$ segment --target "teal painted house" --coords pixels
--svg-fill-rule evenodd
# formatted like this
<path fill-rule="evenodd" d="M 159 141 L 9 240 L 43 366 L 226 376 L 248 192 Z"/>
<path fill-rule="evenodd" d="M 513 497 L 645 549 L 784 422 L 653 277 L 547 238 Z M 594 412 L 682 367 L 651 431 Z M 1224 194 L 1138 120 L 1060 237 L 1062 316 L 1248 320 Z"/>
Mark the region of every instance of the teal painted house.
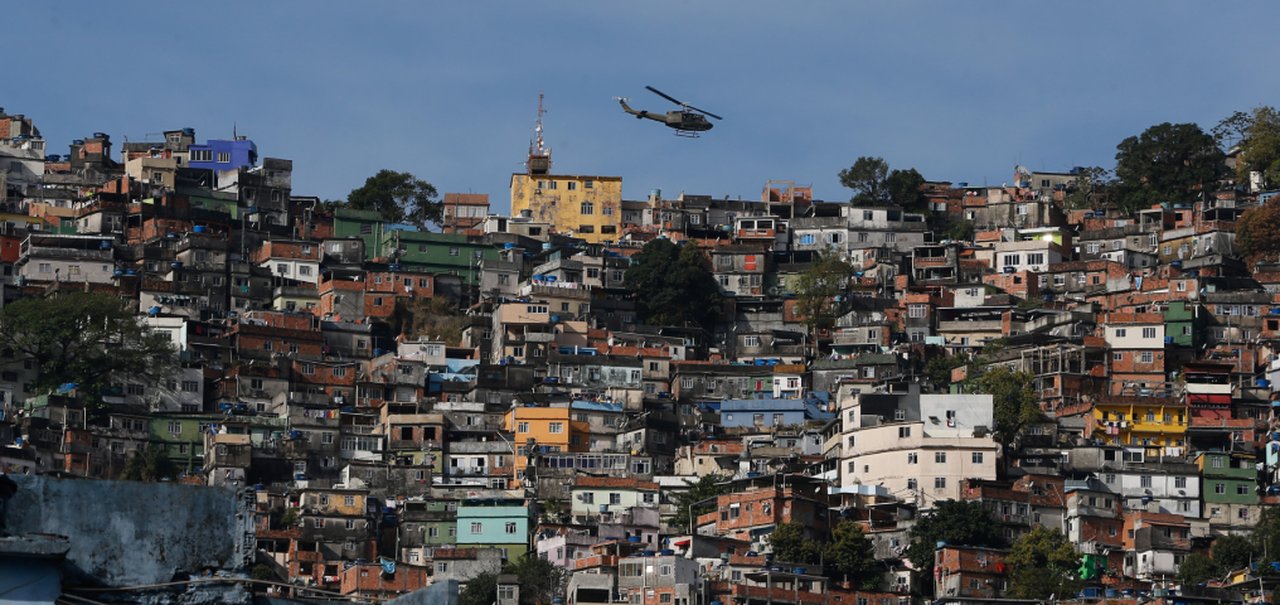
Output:
<path fill-rule="evenodd" d="M 509 561 L 522 556 L 529 548 L 529 511 L 523 500 L 513 499 L 495 499 L 493 500 L 469 500 L 459 503 L 457 510 L 456 533 L 456 544 L 461 547 L 491 547 L 504 549 Z"/>

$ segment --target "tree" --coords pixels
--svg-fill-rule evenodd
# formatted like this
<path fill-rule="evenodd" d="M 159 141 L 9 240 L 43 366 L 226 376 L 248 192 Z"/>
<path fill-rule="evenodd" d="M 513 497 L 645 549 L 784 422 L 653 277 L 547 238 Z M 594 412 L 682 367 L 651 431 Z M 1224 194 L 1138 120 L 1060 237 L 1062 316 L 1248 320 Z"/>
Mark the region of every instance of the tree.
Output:
<path fill-rule="evenodd" d="M 779 562 L 809 564 L 817 563 L 822 553 L 821 546 L 810 536 L 806 527 L 799 523 L 791 522 L 777 525 L 767 538 L 774 560 Z"/>
<path fill-rule="evenodd" d="M 922 515 L 908 533 L 911 541 L 906 554 L 916 569 L 926 576 L 932 575 L 935 550 L 938 542 L 944 542 L 948 544 L 985 547 L 1003 547 L 1005 542 L 999 526 L 980 502 L 949 500 L 937 503 L 933 510 Z"/>
<path fill-rule="evenodd" d="M 378 211 L 387 221 L 410 224 L 425 230 L 431 222 L 439 222 L 443 212 L 443 205 L 437 198 L 438 193 L 434 186 L 410 173 L 383 169 L 366 180 L 364 185 L 351 191 L 344 206 L 352 209 Z"/>
<path fill-rule="evenodd" d="M 1114 184 L 1114 179 L 1110 171 L 1101 167 L 1086 167 L 1078 171 L 1074 183 L 1065 196 L 1064 206 L 1069 209 L 1090 209 L 1098 207 L 1105 191 Z"/>
<path fill-rule="evenodd" d="M 696 482 L 684 481 L 688 487 L 685 491 L 676 494 L 673 499 L 676 511 L 670 522 L 673 533 L 687 532 L 693 533 L 692 522 L 698 515 L 715 509 L 714 498 L 728 492 L 728 486 L 723 483 L 726 478 L 718 474 L 702 475 Z"/>
<path fill-rule="evenodd" d="M 1223 571 L 1239 570 L 1250 565 L 1255 558 L 1254 544 L 1250 538 L 1242 535 L 1229 534 L 1216 538 L 1212 544 L 1211 555 L 1213 559 Z"/>
<path fill-rule="evenodd" d="M 943 233 L 944 239 L 958 241 L 969 241 L 973 240 L 975 232 L 975 226 L 970 220 L 956 220 L 948 223 Z"/>
<path fill-rule="evenodd" d="M 1121 209 L 1130 213 L 1159 203 L 1193 201 L 1215 184 L 1223 167 L 1223 154 L 1212 137 L 1193 123 L 1173 124 L 1167 122 L 1150 127 L 1140 135 L 1126 138 L 1117 147 L 1115 174 L 1118 180 L 1117 193 Z"/>
<path fill-rule="evenodd" d="M 873 205 L 883 203 L 888 200 L 887 179 L 889 172 L 889 166 L 882 157 L 863 156 L 858 158 L 851 167 L 840 171 L 838 175 L 841 185 L 853 190 L 856 194 L 850 199 L 852 203 L 864 205 Z"/>
<path fill-rule="evenodd" d="M 817 330 L 828 329 L 834 325 L 837 310 L 836 301 L 838 297 L 846 293 L 853 270 L 851 266 L 834 254 L 827 253 L 823 255 L 797 278 L 795 286 L 796 296 L 796 312 L 803 320 L 811 335 L 816 335 Z"/>
<path fill-rule="evenodd" d="M 1015 372 L 1003 366 L 994 366 L 983 371 L 975 378 L 971 379 L 969 392 L 993 395 L 994 418 L 995 424 L 993 428 L 997 441 L 1007 446 L 1012 442 L 1026 425 L 1043 419 L 1043 414 L 1038 405 L 1038 399 L 1032 385 L 1032 376 L 1025 372 Z"/>
<path fill-rule="evenodd" d="M 1270 507 L 1264 507 L 1258 522 L 1254 527 L 1252 536 L 1254 552 L 1258 563 L 1267 564 L 1280 560 L 1280 508 Z"/>
<path fill-rule="evenodd" d="M 1251 262 L 1280 260 L 1280 198 L 1274 198 L 1261 205 L 1250 208 L 1243 213 L 1237 223 L 1236 240 L 1243 257 Z"/>
<path fill-rule="evenodd" d="M 1269 106 L 1263 106 L 1254 109 L 1249 115 L 1240 145 L 1239 161 L 1236 168 L 1239 180 L 1247 182 L 1250 171 L 1262 172 L 1265 186 L 1273 186 L 1280 183 L 1280 112 Z"/>
<path fill-rule="evenodd" d="M 119 298 L 104 294 L 82 292 L 54 293 L 46 298 L 26 298 L 7 305 L 0 312 L 0 349 L 12 351 L 17 364 L 30 359 L 40 370 L 32 384 L 37 391 L 50 391 L 64 384 L 74 384 L 92 406 L 100 403 L 102 390 L 111 384 L 114 377 L 158 385 L 169 378 L 175 366 L 176 355 L 167 335 L 152 330 Z"/>
<path fill-rule="evenodd" d="M 710 330 L 719 314 L 720 302 L 719 289 L 705 254 L 690 242 L 678 247 L 667 238 L 659 238 L 650 242 L 631 258 L 631 265 L 625 273 L 625 283 L 635 298 L 639 314 L 643 322 L 650 325 L 697 325 Z"/>
<path fill-rule="evenodd" d="M 858 524 L 848 520 L 839 522 L 833 530 L 831 542 L 823 548 L 823 557 L 829 576 L 840 575 L 844 580 L 854 582 L 861 590 L 877 590 L 881 587 L 883 576 L 874 555 L 874 547 L 871 541 L 866 537 Z"/>
<path fill-rule="evenodd" d="M 1222 571 L 1221 566 L 1209 556 L 1203 553 L 1198 552 L 1189 554 L 1178 569 L 1178 581 L 1185 586 L 1195 586 L 1220 575 Z"/>
<path fill-rule="evenodd" d="M 893 169 L 885 181 L 885 188 L 889 201 L 896 205 L 905 209 L 919 210 L 925 201 L 922 189 L 925 183 L 924 177 L 914 168 L 903 170 Z"/>
<path fill-rule="evenodd" d="M 930 355 L 925 365 L 925 374 L 934 385 L 949 385 L 951 382 L 952 370 L 964 366 L 969 361 L 964 355 L 956 354 L 949 355 L 941 354 Z"/>
<path fill-rule="evenodd" d="M 1014 542 L 1005 561 L 1010 567 L 1010 596 L 1025 599 L 1045 599 L 1053 595 L 1065 596 L 1076 594 L 1075 583 L 1070 574 L 1079 567 L 1079 556 L 1070 542 L 1059 530 L 1037 526 Z"/>
<path fill-rule="evenodd" d="M 122 475 L 123 479 L 127 480 L 153 482 L 174 478 L 177 474 L 177 468 L 160 448 L 148 448 L 140 450 L 135 450 L 126 462 Z"/>
<path fill-rule="evenodd" d="M 527 554 L 504 565 L 501 574 L 516 575 L 520 587 L 519 604 L 524 605 L 534 605 L 550 603 L 556 598 L 563 596 L 567 579 L 567 572 L 562 568 L 532 553 Z M 483 572 L 469 580 L 465 589 L 461 592 L 459 602 L 463 605 L 492 605 L 497 599 L 497 573 Z"/>
<path fill-rule="evenodd" d="M 459 605 L 493 605 L 497 600 L 497 574 L 490 572 L 482 572 L 469 579 L 459 596 Z"/>

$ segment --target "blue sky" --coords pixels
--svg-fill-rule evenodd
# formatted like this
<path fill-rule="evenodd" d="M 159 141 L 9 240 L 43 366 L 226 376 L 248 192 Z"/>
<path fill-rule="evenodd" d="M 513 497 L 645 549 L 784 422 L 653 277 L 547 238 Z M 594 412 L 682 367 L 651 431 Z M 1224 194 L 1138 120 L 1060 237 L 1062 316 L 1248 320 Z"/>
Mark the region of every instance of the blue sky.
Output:
<path fill-rule="evenodd" d="M 651 189 L 756 199 L 766 179 L 790 179 L 813 186 L 819 199 L 846 200 L 835 173 L 861 155 L 883 155 L 893 167 L 916 167 L 929 179 L 997 183 L 1009 180 L 1015 164 L 1058 171 L 1076 165 L 1112 165 L 1117 142 L 1160 121 L 1194 121 L 1207 128 L 1234 110 L 1280 103 L 1280 80 L 1272 72 L 1280 43 L 1272 30 L 1280 4 L 1264 2 L 896 2 L 604 1 L 576 2 L 146 2 L 24 2 L 6 6 L 6 80 L 0 106 L 34 117 L 54 152 L 64 153 L 69 140 L 105 130 L 118 142 L 177 127 L 194 126 L 198 139 L 230 137 L 233 125 L 256 141 L 262 154 L 295 160 L 294 192 L 337 199 L 382 167 L 411 171 L 445 191 L 490 193 L 496 209 L 506 209 L 509 174 L 522 168 L 540 90 L 546 94 L 546 131 L 557 173 L 622 175 L 627 198 L 643 198 Z M 634 106 L 664 111 L 667 103 L 643 90 L 649 84 L 727 118 L 700 140 L 679 139 L 663 126 L 624 115 L 611 97 L 628 96 Z"/>

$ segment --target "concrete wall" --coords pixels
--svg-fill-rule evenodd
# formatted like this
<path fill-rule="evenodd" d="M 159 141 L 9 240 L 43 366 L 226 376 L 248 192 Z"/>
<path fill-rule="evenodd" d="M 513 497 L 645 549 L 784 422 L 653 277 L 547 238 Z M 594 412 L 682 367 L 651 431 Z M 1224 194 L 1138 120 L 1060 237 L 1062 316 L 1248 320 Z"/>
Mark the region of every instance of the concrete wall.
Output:
<path fill-rule="evenodd" d="M 180 572 L 195 572 L 210 567 L 227 570 L 242 569 L 252 558 L 255 546 L 251 502 L 237 497 L 235 490 L 174 484 L 121 481 L 60 479 L 46 476 L 12 476 L 20 488 L 9 506 L 9 531 L 16 533 L 47 533 L 69 537 L 71 548 L 67 555 L 67 576 L 86 575 L 111 587 L 167 582 Z"/>

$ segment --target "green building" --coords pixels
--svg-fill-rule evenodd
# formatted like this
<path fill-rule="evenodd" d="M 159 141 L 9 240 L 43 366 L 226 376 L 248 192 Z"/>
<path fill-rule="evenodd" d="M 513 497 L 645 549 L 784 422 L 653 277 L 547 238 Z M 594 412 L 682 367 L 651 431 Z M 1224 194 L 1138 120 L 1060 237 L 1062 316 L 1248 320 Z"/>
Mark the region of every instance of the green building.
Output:
<path fill-rule="evenodd" d="M 389 230 L 384 235 L 382 244 L 378 248 L 385 251 L 387 256 L 407 270 L 414 270 L 437 274 L 450 274 L 459 276 L 464 284 L 473 285 L 479 282 L 482 262 L 500 260 L 499 249 L 482 239 L 465 235 L 401 230 Z"/>
<path fill-rule="evenodd" d="M 348 209 L 350 208 L 336 208 L 334 218 L 334 237 L 339 238 L 360 238 L 364 243 L 365 261 L 383 256 L 381 245 L 388 230 L 388 224 L 381 214 L 375 211 Z"/>
<path fill-rule="evenodd" d="M 1259 496 L 1257 492 L 1257 474 L 1254 458 L 1250 455 L 1221 452 L 1201 452 L 1196 459 L 1196 464 L 1200 469 L 1203 483 L 1202 496 L 1206 506 L 1213 504 L 1232 504 L 1255 505 L 1259 503 Z"/>
<path fill-rule="evenodd" d="M 149 430 L 149 439 L 151 447 L 158 447 L 175 466 L 180 471 L 199 471 L 203 465 L 203 451 L 205 440 L 205 434 L 209 432 L 210 426 L 218 424 L 222 417 L 214 414 L 159 414 L 151 416 Z"/>
<path fill-rule="evenodd" d="M 1170 301 L 1167 305 L 1164 315 L 1166 341 L 1170 344 L 1177 346 L 1190 348 L 1197 347 L 1202 343 L 1202 334 L 1204 326 L 1197 304 L 1184 301 Z"/>

